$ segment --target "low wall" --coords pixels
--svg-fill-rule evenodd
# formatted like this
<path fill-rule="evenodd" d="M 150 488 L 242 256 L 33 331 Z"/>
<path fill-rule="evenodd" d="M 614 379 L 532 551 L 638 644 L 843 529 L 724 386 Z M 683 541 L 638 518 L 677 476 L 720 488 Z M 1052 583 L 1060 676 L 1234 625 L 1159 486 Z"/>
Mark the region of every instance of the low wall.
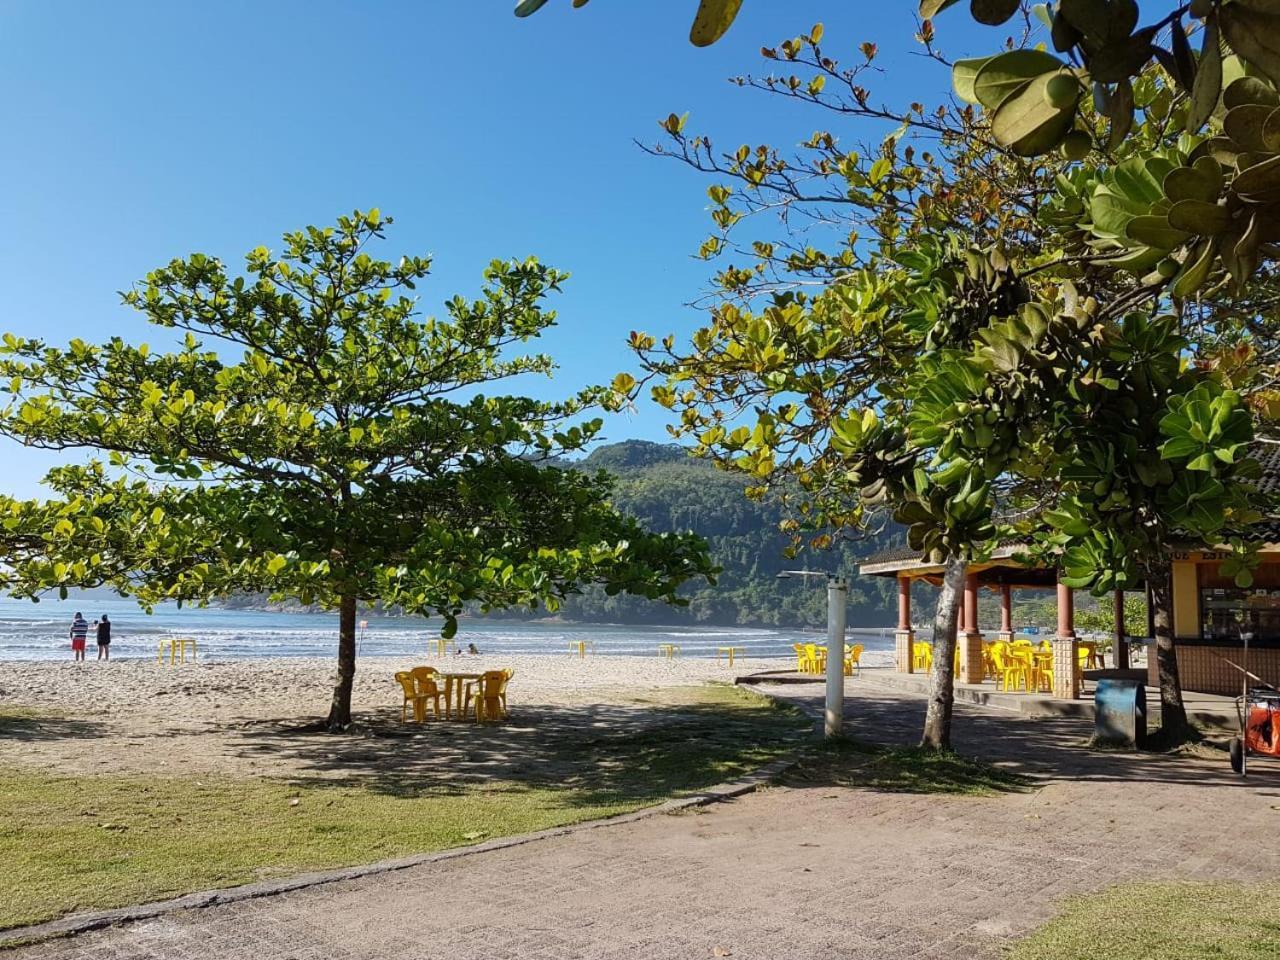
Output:
<path fill-rule="evenodd" d="M 1235 696 L 1241 693 L 1243 674 L 1229 664 L 1244 666 L 1243 648 L 1238 645 L 1216 645 L 1198 641 L 1179 640 L 1176 644 L 1178 666 L 1182 687 L 1186 691 Z M 1248 670 L 1269 683 L 1280 687 L 1280 648 L 1272 646 L 1250 649 Z M 1149 650 L 1149 684 L 1158 687 L 1158 670 L 1154 650 Z"/>

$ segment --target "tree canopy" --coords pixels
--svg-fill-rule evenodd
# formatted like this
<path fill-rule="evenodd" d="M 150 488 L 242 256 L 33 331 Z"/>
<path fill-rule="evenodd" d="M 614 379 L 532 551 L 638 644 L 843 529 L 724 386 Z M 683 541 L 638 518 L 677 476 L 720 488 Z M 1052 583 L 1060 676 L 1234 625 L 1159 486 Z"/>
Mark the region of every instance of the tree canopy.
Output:
<path fill-rule="evenodd" d="M 810 528 L 809 543 L 825 547 L 835 530 L 863 525 L 871 510 L 886 505 L 907 528 L 912 543 L 949 569 L 934 632 L 944 651 L 954 630 L 954 605 L 965 562 L 1007 537 L 1036 540 L 1044 560 L 1065 566 L 1067 583 L 1100 591 L 1167 574 L 1167 548 L 1175 536 L 1212 543 L 1257 517 L 1248 449 L 1254 430 L 1245 398 L 1215 360 L 1241 295 L 1266 296 L 1268 245 L 1243 273 L 1212 260 L 1201 271 L 1194 244 L 1130 249 L 1135 225 L 1177 204 L 1159 205 L 1161 179 L 1175 169 L 1192 169 L 1200 140 L 1184 132 L 1188 105 L 1160 64 L 1143 65 L 1131 86 L 1140 119 L 1112 144 L 1089 135 L 1085 151 L 1099 162 L 1080 165 L 1080 151 L 1023 150 L 1001 133 L 994 108 L 883 106 L 868 87 L 877 48 L 866 43 L 852 66 L 841 66 L 822 47 L 823 31 L 819 27 L 762 52 L 795 71 L 738 82 L 823 108 L 839 121 L 892 121 L 898 125 L 875 149 L 850 149 L 838 134 L 820 129 L 792 155 L 768 144 L 718 151 L 675 113 L 662 122 L 669 142 L 654 149 L 722 179 L 709 189 L 716 229 L 701 251 L 729 262 L 717 274 L 708 323 L 685 345 L 634 333 L 658 401 L 679 413 L 676 433 L 694 438 L 699 452 L 754 477 L 759 497 L 795 482 L 797 532 Z M 1029 82 L 1025 75 L 996 76 L 985 62 L 951 67 L 961 97 L 1003 93 Z M 1070 114 L 1095 133 L 1115 123 L 1106 104 L 1072 100 Z M 934 657 L 939 715 L 947 714 L 951 656 Z M 1043 52 L 1030 48 L 991 60 L 1044 71 Z M 761 237 L 760 216 L 779 212 L 782 225 Z M 944 65 L 930 25 L 917 38 Z M 1237 573 L 1248 578 L 1248 547 L 1238 540 Z M 1171 673 L 1168 717 L 1176 724 L 1177 681 Z M 1170 633 L 1160 661 L 1172 671 Z"/>
<path fill-rule="evenodd" d="M 446 637 L 469 602 L 484 609 L 556 603 L 587 581 L 677 603 L 680 583 L 713 573 L 702 540 L 689 534 L 653 535 L 609 506 L 607 477 L 546 468 L 543 463 L 583 447 L 600 430 L 599 418 L 572 423 L 607 396 L 593 387 L 562 403 L 485 392 L 489 386 L 522 374 L 545 374 L 554 367 L 549 356 L 519 351 L 555 321 L 541 304 L 566 276 L 533 260 L 490 263 L 478 299 L 450 298 L 443 317 L 420 318 L 413 291 L 431 267 L 427 258 L 374 259 L 365 248 L 391 223 L 374 210 L 287 235 L 282 255 L 260 246 L 246 256 L 247 276 L 231 276 L 220 261 L 199 253 L 158 268 L 123 298 L 152 322 L 181 336 L 181 348 L 167 353 L 113 339 L 99 346 L 75 340 L 63 348 L 7 334 L 0 356 L 0 380 L 9 399 L 0 412 L 0 432 L 30 446 L 108 454 L 53 470 L 46 480 L 57 496 L 50 500 L 0 500 L 6 566 L 0 578 L 10 593 L 34 597 L 50 589 L 108 585 L 150 604 L 165 600 L 201 602 L 235 592 L 261 592 L 339 609 L 339 680 L 329 721 L 334 728 L 349 724 L 356 605 L 371 600 L 442 618 Z"/>

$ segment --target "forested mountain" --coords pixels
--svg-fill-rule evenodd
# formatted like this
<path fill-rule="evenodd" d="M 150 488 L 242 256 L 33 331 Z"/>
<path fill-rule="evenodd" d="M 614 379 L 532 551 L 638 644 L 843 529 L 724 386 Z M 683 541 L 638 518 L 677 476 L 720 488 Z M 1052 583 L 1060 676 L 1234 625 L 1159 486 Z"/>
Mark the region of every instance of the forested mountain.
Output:
<path fill-rule="evenodd" d="M 779 570 L 807 568 L 839 572 L 851 577 L 849 623 L 869 627 L 894 623 L 894 586 L 891 580 L 856 577 L 856 561 L 889 540 L 889 534 L 876 541 L 847 542 L 822 552 L 809 551 L 789 560 L 782 555 L 789 538 L 777 529 L 782 516 L 777 505 L 752 502 L 743 495 L 744 479 L 693 458 L 677 445 L 627 440 L 599 448 L 582 461 L 564 466 L 586 470 L 606 470 L 617 479 L 613 503 L 657 531 L 692 530 L 707 538 L 715 561 L 724 569 L 715 587 L 697 583 L 689 590 L 690 606 L 680 609 L 628 596 L 609 597 L 597 588 L 569 599 L 561 613 L 569 619 L 607 622 L 702 623 L 720 625 L 826 625 L 825 584 L 810 578 L 807 587 L 801 579 L 777 580 Z"/>
<path fill-rule="evenodd" d="M 744 494 L 744 477 L 717 469 L 708 462 L 692 458 L 678 445 L 631 440 L 600 447 L 581 461 L 559 461 L 558 468 L 608 472 L 615 478 L 614 504 L 656 531 L 693 530 L 708 540 L 715 562 L 724 569 L 715 586 L 696 582 L 685 589 L 691 604 L 683 608 L 628 595 L 609 596 L 597 585 L 567 599 L 559 613 L 566 619 L 586 622 L 817 627 L 826 626 L 826 581 L 796 577 L 780 581 L 776 576 L 783 569 L 807 569 L 839 573 L 850 578 L 848 622 L 856 626 L 891 626 L 896 620 L 896 594 L 893 580 L 856 576 L 857 561 L 903 535 L 895 526 L 878 538 L 845 542 L 825 551 L 808 551 L 788 560 L 782 553 L 790 538 L 777 529 L 783 514 L 775 504 L 751 502 Z M 221 605 L 232 608 L 274 608 L 263 596 L 246 594 L 224 600 Z M 546 616 L 545 611 L 523 608 L 482 614 L 490 619 L 525 619 Z"/>

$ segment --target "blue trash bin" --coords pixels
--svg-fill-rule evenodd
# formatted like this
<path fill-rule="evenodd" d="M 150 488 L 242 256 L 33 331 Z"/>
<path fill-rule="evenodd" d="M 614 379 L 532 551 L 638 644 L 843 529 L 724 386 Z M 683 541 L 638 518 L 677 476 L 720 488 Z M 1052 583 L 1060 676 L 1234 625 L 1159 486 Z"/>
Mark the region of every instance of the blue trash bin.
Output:
<path fill-rule="evenodd" d="M 1146 736 L 1147 714 L 1145 687 L 1142 683 L 1127 679 L 1103 678 L 1098 681 L 1095 696 L 1095 741 L 1104 743 L 1133 748 L 1140 747 Z"/>

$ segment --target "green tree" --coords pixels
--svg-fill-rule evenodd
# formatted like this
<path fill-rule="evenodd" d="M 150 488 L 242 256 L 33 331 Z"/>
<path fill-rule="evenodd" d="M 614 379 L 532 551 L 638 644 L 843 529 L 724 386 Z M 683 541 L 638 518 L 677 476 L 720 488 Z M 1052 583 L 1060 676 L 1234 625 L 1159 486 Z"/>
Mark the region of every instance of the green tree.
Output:
<path fill-rule="evenodd" d="M 172 261 L 123 297 L 152 323 L 184 334 L 182 349 L 162 353 L 114 339 L 98 347 L 77 340 L 64 348 L 6 335 L 0 364 L 9 401 L 0 412 L 0 432 L 32 447 L 106 452 L 110 457 L 52 470 L 53 500 L 3 501 L 4 587 L 32 598 L 47 590 L 107 584 L 146 603 L 201 601 L 238 592 L 262 592 L 338 609 L 338 677 L 327 721 L 331 730 L 350 725 L 357 604 L 374 601 L 444 618 L 443 634 L 450 637 L 465 603 L 485 609 L 556 603 L 586 581 L 675 603 L 681 582 L 713 573 L 701 539 L 691 535 L 654 535 L 610 508 L 605 476 L 545 468 L 539 462 L 582 448 L 599 431 L 599 419 L 569 424 L 606 394 L 593 388 L 564 403 L 484 393 L 486 387 L 513 377 L 552 371 L 550 358 L 518 351 L 555 321 L 540 305 L 565 276 L 534 261 L 491 263 L 479 299 L 452 298 L 443 318 L 420 318 L 412 290 L 430 271 L 427 259 L 377 260 L 364 249 L 391 222 L 373 211 L 286 235 L 280 257 L 260 246 L 246 255 L 247 275 L 232 277 L 217 259 L 198 254 Z"/>
<path fill-rule="evenodd" d="M 1146 23 L 1135 0 L 1064 0 L 1034 8 L 1058 57 L 1042 48 L 1014 50 L 953 65 L 954 86 L 961 97 L 982 109 L 998 142 L 1018 153 L 1034 157 L 1060 145 L 1068 157 L 1095 159 L 1060 179 L 1045 216 L 1068 256 L 1093 256 L 1082 285 L 1088 292 L 1128 287 L 1119 305 L 1155 314 L 1141 338 L 1145 344 L 1173 337 L 1180 351 L 1201 357 L 1196 370 L 1179 371 L 1181 355 L 1095 357 L 1097 364 L 1155 376 L 1140 395 L 1127 390 L 1097 391 L 1076 409 L 1078 425 L 1058 427 L 1078 444 L 1060 457 L 1062 508 L 1046 514 L 1073 584 L 1099 590 L 1143 576 L 1151 584 L 1165 736 L 1174 740 L 1188 731 L 1178 678 L 1171 613 L 1168 549 L 1178 539 L 1230 541 L 1236 554 L 1226 566 L 1245 584 L 1256 561 L 1245 538 L 1261 503 L 1248 487 L 1255 466 L 1246 455 L 1255 417 L 1276 413 L 1276 263 L 1280 255 L 1280 111 L 1280 7 L 1270 0 L 1208 0 L 1187 4 L 1143 4 L 1159 11 Z M 1016 13 L 1019 3 L 975 3 L 992 15 L 986 22 L 1003 23 Z M 930 17 L 956 0 L 924 0 L 920 14 Z M 1199 30 L 1201 51 L 1194 53 L 1189 35 Z M 1093 385 L 1118 381 L 1102 371 Z"/>
<path fill-rule="evenodd" d="M 702 247 L 706 257 L 742 257 L 719 271 L 710 319 L 686 347 L 634 334 L 657 401 L 679 413 L 676 435 L 693 438 L 696 452 L 753 479 L 750 495 L 788 500 L 796 547 L 828 548 L 841 534 L 861 532 L 890 515 L 906 527 L 910 544 L 946 566 L 933 628 L 937 649 L 923 743 L 936 749 L 949 746 L 953 680 L 950 650 L 968 560 L 981 558 L 998 538 L 992 506 L 1020 476 L 1019 462 L 1035 463 L 1042 437 L 1021 428 L 1057 398 L 1071 371 L 1053 360 L 1078 342 L 1086 315 L 1075 302 L 1054 304 L 1051 285 L 1042 292 L 1053 309 L 1028 303 L 1046 274 L 1033 268 L 1057 252 L 1044 249 L 1036 212 L 1053 187 L 1053 170 L 1026 162 L 997 146 L 970 111 L 912 105 L 901 110 L 878 105 L 862 82 L 874 72 L 875 46 L 863 44 L 861 62 L 843 68 L 821 49 L 819 27 L 764 52 L 771 59 L 809 68 L 809 76 L 775 76 L 742 82 L 825 108 L 842 120 L 896 121 L 898 128 L 868 153 L 848 149 L 834 133 L 817 131 L 793 158 L 767 145 L 717 152 L 706 137 L 686 135 L 684 119 L 673 114 L 663 124 L 671 140 L 661 150 L 724 180 L 709 189 L 717 230 Z M 782 211 L 790 222 L 816 222 L 830 228 L 762 237 L 745 233 L 760 213 Z M 1024 277 L 1011 268 L 1014 255 L 1031 264 Z"/>
<path fill-rule="evenodd" d="M 808 73 L 741 81 L 830 110 L 841 118 L 892 120 L 899 125 L 872 158 L 844 149 L 835 135 L 820 130 L 794 159 L 766 145 L 717 154 L 708 139 L 684 134 L 685 120 L 673 114 L 663 124 L 673 143 L 665 152 L 730 181 L 710 188 L 718 231 L 703 246 L 704 255 L 746 257 L 717 274 L 720 300 L 687 351 L 635 337 L 651 372 L 665 377 L 654 397 L 681 413 L 677 432 L 697 439 L 699 452 L 755 476 L 759 496 L 791 479 L 809 495 L 800 512 L 823 546 L 831 529 L 859 527 L 875 503 L 888 504 L 914 544 L 948 566 L 934 630 L 944 647 L 936 660 L 925 743 L 945 744 L 951 679 L 948 649 L 965 558 L 979 556 L 996 535 L 991 509 L 997 497 L 1005 502 L 1013 533 L 1041 532 L 1049 563 L 1072 547 L 1069 581 L 1101 591 L 1133 577 L 1135 568 L 1167 573 L 1163 552 L 1174 534 L 1210 541 L 1251 516 L 1248 417 L 1233 416 L 1205 450 L 1184 451 L 1162 434 L 1206 392 L 1214 408 L 1239 409 L 1240 397 L 1203 369 L 1181 370 L 1180 353 L 1196 346 L 1173 326 L 1140 313 L 1159 310 L 1170 271 L 1155 268 L 1166 252 L 1135 259 L 1083 239 L 1078 192 L 1095 189 L 1093 172 L 1065 156 L 1030 162 L 998 140 L 986 115 L 967 110 L 886 109 L 861 82 L 877 51 L 864 43 L 865 64 L 843 69 L 821 50 L 817 28 L 764 54 Z M 1184 110 L 1152 68 L 1134 86 L 1144 122 L 1122 146 L 1134 155 L 1111 179 L 1140 190 L 1134 164 L 1175 166 Z M 1168 593 L 1157 588 L 1157 626 L 1169 720 L 1176 726 L 1181 702 L 1167 621 Z M 1129 531 L 1114 572 L 1099 564 L 1086 576 L 1077 561 L 1089 554 L 1077 531 Z M 789 223 L 807 217 L 803 245 L 795 237 L 739 239 L 753 216 L 782 209 Z M 1044 516 L 1062 517 L 1070 499 L 1097 512 L 1044 534 Z M 959 93 L 971 97 L 975 80 L 958 63 L 952 73 Z M 819 247 L 810 221 L 832 227 L 827 248 Z M 1102 128 L 1107 120 L 1087 105 L 1079 108 L 1085 121 Z M 963 249 L 947 232 L 978 240 L 986 249 Z M 1111 441 L 1102 454 L 1090 443 L 1103 428 Z"/>

